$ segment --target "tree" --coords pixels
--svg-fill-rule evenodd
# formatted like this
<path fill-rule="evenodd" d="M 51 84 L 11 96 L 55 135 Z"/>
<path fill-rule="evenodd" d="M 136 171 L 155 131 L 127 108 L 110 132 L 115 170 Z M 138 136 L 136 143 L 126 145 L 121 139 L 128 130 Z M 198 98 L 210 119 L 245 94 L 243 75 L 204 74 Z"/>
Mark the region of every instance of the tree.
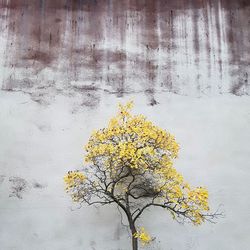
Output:
<path fill-rule="evenodd" d="M 206 220 L 212 221 L 220 214 L 214 213 L 209 213 L 208 196 L 208 192 L 206 188 L 202 187 L 191 188 L 189 184 L 184 181 L 183 177 L 173 166 L 173 160 L 178 157 L 179 146 L 173 135 L 150 122 L 142 115 L 132 115 L 131 110 L 133 106 L 133 102 L 129 102 L 125 105 L 119 105 L 119 111 L 117 115 L 111 119 L 107 127 L 93 132 L 85 148 L 86 152 L 85 160 L 86 164 L 84 171 L 70 171 L 64 178 L 67 192 L 71 195 L 73 201 L 90 205 L 106 205 L 114 203 L 126 215 L 131 233 L 132 243 L 132 250 L 138 250 L 138 238 L 143 244 L 147 244 L 152 240 L 144 228 L 137 229 L 137 221 L 142 215 L 145 210 L 151 207 L 159 207 L 169 211 L 174 219 L 180 222 L 189 221 L 195 225 L 199 225 Z"/>

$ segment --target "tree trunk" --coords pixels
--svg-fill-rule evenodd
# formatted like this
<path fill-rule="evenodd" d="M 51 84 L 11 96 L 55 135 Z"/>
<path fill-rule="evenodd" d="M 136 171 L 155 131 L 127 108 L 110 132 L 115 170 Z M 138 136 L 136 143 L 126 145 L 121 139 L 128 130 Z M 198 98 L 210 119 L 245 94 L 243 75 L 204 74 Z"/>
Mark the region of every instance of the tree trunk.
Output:
<path fill-rule="evenodd" d="M 129 219 L 129 223 L 131 232 L 132 242 L 132 250 L 138 250 L 138 238 L 135 238 L 134 235 L 137 231 L 136 232 L 136 228 L 134 222 L 133 223 L 132 219 Z"/>
<path fill-rule="evenodd" d="M 134 250 L 138 250 L 138 239 L 133 236 L 134 232 L 132 235 L 132 249 Z"/>

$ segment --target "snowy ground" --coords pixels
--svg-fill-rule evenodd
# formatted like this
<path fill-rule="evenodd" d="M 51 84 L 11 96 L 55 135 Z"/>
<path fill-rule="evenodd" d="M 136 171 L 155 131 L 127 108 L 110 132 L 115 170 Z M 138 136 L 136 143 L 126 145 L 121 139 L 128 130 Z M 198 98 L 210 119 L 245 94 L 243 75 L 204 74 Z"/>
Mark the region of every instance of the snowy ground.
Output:
<path fill-rule="evenodd" d="M 135 100 L 135 112 L 144 114 L 157 124 L 175 134 L 181 146 L 180 156 L 176 163 L 177 169 L 194 185 L 205 185 L 210 192 L 211 207 L 216 210 L 221 204 L 226 216 L 216 224 L 206 224 L 199 227 L 178 224 L 170 218 L 169 214 L 159 209 L 149 211 L 139 222 L 157 239 L 148 249 L 163 250 L 249 250 L 250 240 L 249 194 L 250 182 L 250 172 L 249 168 L 250 156 L 250 98 L 246 96 L 220 95 L 212 97 L 189 97 L 166 93 L 155 94 L 158 105 L 152 106 L 148 105 L 148 99 L 142 94 L 120 98 L 101 91 L 99 105 L 93 107 L 79 106 L 77 97 L 57 95 L 52 103 L 43 105 L 32 100 L 29 95 L 19 92 L 0 91 L 0 98 L 0 249 L 9 250 L 130 250 L 130 239 L 126 228 L 121 225 L 120 216 L 115 207 L 71 209 L 72 203 L 64 191 L 63 177 L 66 172 L 81 167 L 83 159 L 83 147 L 93 129 L 105 126 L 111 116 L 115 114 L 117 103 L 131 98 Z"/>

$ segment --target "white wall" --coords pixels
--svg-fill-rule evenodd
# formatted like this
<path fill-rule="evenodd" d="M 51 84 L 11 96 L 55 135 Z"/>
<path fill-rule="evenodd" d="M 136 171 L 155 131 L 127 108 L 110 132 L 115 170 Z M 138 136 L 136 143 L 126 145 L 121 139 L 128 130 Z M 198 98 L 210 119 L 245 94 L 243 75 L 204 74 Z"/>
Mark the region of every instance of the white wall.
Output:
<path fill-rule="evenodd" d="M 102 127 L 115 112 L 115 104 L 122 99 L 108 95 L 103 97 L 101 104 L 98 108 L 94 109 L 83 108 L 76 113 L 74 111 L 74 100 L 63 96 L 57 96 L 56 100 L 49 106 L 44 107 L 34 102 L 27 96 L 21 93 L 11 93 L 1 92 L 0 100 L 1 114 L 0 132 L 1 140 L 0 158 L 2 181 L 0 188 L 0 217 L 1 224 L 0 235 L 1 249 L 36 250 L 87 249 L 129 249 L 130 243 L 127 230 L 121 225 L 118 211 L 113 207 L 102 208 L 98 209 L 86 207 L 70 211 L 71 203 L 69 197 L 64 193 L 62 176 L 70 169 L 80 168 L 83 157 L 82 147 L 86 142 L 92 129 Z M 166 93 L 157 95 L 160 104 L 154 107 L 147 106 L 145 96 L 139 95 L 133 96 L 136 104 L 135 112 L 145 114 L 157 124 L 174 133 L 181 146 L 180 156 L 176 163 L 177 169 L 194 185 L 205 185 L 210 193 L 210 201 L 212 209 L 216 210 L 221 203 L 226 216 L 214 225 L 206 224 L 199 227 L 194 227 L 190 225 L 179 225 L 170 218 L 169 214 L 159 209 L 147 212 L 140 222 L 157 239 L 148 249 L 173 249 L 184 250 L 188 249 L 209 250 L 213 249 L 224 250 L 247 249 L 250 242 L 249 235 L 249 190 L 250 130 L 249 126 L 250 118 L 249 108 L 250 102 L 249 97 L 236 97 L 231 95 L 209 98 L 200 98 L 186 97 Z M 20 192 L 22 199 L 15 197 L 10 197 L 14 183 L 9 180 L 13 177 L 19 177 L 25 180 L 26 188 Z M 41 186 L 35 187 L 38 182 Z"/>
<path fill-rule="evenodd" d="M 133 98 L 135 102 L 135 113 L 142 113 L 155 123 L 173 133 L 181 146 L 180 155 L 175 166 L 193 186 L 205 185 L 209 189 L 211 209 L 216 210 L 220 205 L 226 216 L 215 224 L 207 223 L 199 227 L 177 224 L 168 213 L 158 209 L 148 211 L 139 222 L 156 240 L 146 249 L 168 250 L 248 250 L 250 243 L 249 191 L 250 133 L 250 105 L 248 77 L 249 73 L 249 31 L 245 17 L 248 17 L 249 7 L 230 9 L 219 0 L 219 5 L 187 8 L 184 12 L 174 5 L 172 11 L 166 7 L 155 4 L 152 18 L 145 9 L 132 6 L 118 7 L 114 5 L 96 7 L 96 12 L 57 9 L 41 6 L 37 9 L 32 5 L 1 7 L 0 64 L 0 144 L 0 250 L 127 250 L 131 248 L 127 228 L 121 225 L 121 219 L 116 207 L 83 207 L 77 210 L 64 190 L 63 177 L 67 171 L 82 167 L 83 160 L 83 146 L 87 141 L 92 130 L 103 127 L 115 113 L 117 103 Z M 33 37 L 40 29 L 39 39 Z M 74 26 L 71 20 L 81 20 Z M 124 17 L 128 23 L 123 27 Z M 232 14 L 232 22 L 227 18 Z M 50 43 L 50 30 L 53 36 Z M 175 19 L 169 21 L 171 14 Z M 234 40 L 228 40 L 232 34 Z M 97 56 L 99 61 L 93 64 Z M 60 36 L 53 27 L 59 30 Z"/>

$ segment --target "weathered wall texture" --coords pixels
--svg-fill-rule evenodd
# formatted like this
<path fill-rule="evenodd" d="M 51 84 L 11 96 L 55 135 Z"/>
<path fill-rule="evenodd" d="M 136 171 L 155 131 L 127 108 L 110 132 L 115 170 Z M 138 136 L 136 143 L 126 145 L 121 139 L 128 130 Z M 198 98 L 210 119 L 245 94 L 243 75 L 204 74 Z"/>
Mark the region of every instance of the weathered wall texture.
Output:
<path fill-rule="evenodd" d="M 182 0 L 160 1 L 150 0 L 138 1 L 134 0 L 112 1 L 105 0 L 93 1 L 65 1 L 61 0 L 45 1 L 1 0 L 0 8 L 1 52 L 1 64 L 2 72 L 1 76 L 2 90 L 20 90 L 31 94 L 33 99 L 39 101 L 48 101 L 58 93 L 69 94 L 75 94 L 81 92 L 87 105 L 96 105 L 99 101 L 99 92 L 106 91 L 121 96 L 127 93 L 142 92 L 149 96 L 150 102 L 155 103 L 154 93 L 158 91 L 167 91 L 183 95 L 193 95 L 197 96 L 227 93 L 242 95 L 250 93 L 249 80 L 250 44 L 250 1 L 222 0 Z"/>
<path fill-rule="evenodd" d="M 102 127 L 115 112 L 115 106 L 118 101 L 124 101 L 132 97 L 136 105 L 135 112 L 143 113 L 160 126 L 175 134 L 181 146 L 180 158 L 176 162 L 177 169 L 194 185 L 206 185 L 210 192 L 210 202 L 214 210 L 222 203 L 226 216 L 215 225 L 196 227 L 179 225 L 161 210 L 150 211 L 140 222 L 157 239 L 147 249 L 156 250 L 248 250 L 250 243 L 249 193 L 250 131 L 250 85 L 249 81 L 250 67 L 250 0 L 71 0 L 0 0 L 0 224 L 0 250 L 129 250 L 130 242 L 126 227 L 121 226 L 120 215 L 114 207 L 97 209 L 89 208 L 70 210 L 71 203 L 68 196 L 64 193 L 62 177 L 69 170 L 82 167 L 82 147 L 86 142 L 92 130 Z"/>

